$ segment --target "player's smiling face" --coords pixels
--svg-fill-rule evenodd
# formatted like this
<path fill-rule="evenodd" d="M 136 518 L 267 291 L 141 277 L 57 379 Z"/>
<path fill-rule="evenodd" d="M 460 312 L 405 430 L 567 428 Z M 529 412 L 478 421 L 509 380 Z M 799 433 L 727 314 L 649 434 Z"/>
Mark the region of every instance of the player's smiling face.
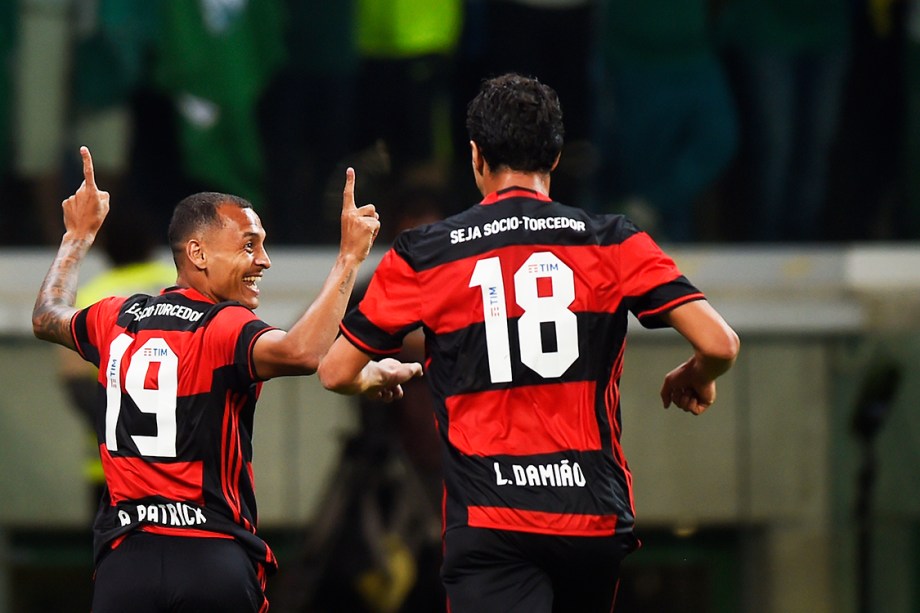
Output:
<path fill-rule="evenodd" d="M 219 301 L 234 300 L 251 309 L 255 309 L 259 304 L 259 284 L 264 270 L 270 267 L 271 263 L 264 246 L 265 232 L 258 216 L 251 208 L 241 208 L 230 202 L 218 206 L 218 212 L 222 220 L 222 227 L 213 230 L 209 233 L 207 255 L 208 259 L 207 274 L 211 296 Z"/>

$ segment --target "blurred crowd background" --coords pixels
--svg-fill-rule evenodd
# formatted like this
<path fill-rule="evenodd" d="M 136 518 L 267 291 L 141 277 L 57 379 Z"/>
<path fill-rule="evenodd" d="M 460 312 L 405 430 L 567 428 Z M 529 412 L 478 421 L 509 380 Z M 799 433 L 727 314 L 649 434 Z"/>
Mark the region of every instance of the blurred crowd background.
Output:
<path fill-rule="evenodd" d="M 174 202 L 192 191 L 211 190 L 239 194 L 254 202 L 274 244 L 312 245 L 337 242 L 339 197 L 346 164 L 359 170 L 359 200 L 375 202 L 385 215 L 405 201 L 431 199 L 447 214 L 476 202 L 464 124 L 465 108 L 483 78 L 509 70 L 536 76 L 559 91 L 565 116 L 567 144 L 551 190 L 556 199 L 592 210 L 625 212 L 662 242 L 699 243 L 894 241 L 920 239 L 920 128 L 920 3 L 916 0 L 72 0 L 11 0 L 0 3 L 0 220 L 11 245 L 57 244 L 62 230 L 59 203 L 80 183 L 78 145 L 87 144 L 94 153 L 99 184 L 113 193 L 115 206 L 129 207 L 164 229 Z"/>

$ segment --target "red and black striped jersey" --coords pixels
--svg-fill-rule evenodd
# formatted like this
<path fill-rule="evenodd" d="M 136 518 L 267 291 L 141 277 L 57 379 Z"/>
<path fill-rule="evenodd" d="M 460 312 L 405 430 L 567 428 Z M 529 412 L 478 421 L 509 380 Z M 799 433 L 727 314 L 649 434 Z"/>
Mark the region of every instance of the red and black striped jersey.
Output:
<path fill-rule="evenodd" d="M 99 367 L 99 400 L 94 422 L 107 486 L 93 527 L 97 558 L 107 547 L 116 547 L 127 533 L 135 530 L 176 536 L 233 538 L 239 541 L 253 557 L 269 569 L 276 567 L 275 557 L 265 542 L 256 535 L 257 512 L 251 467 L 253 415 L 262 384 L 253 366 L 252 353 L 256 339 L 272 327 L 258 319 L 252 311 L 235 302 L 216 303 L 191 288 L 171 288 L 154 297 L 146 295 L 106 298 L 78 312 L 72 320 L 72 331 L 80 356 Z"/>
<path fill-rule="evenodd" d="M 378 358 L 398 352 L 405 334 L 421 325 L 426 335 L 426 378 L 434 396 L 436 424 L 444 449 L 445 527 L 468 526 L 563 535 L 606 535 L 632 531 L 634 520 L 631 477 L 620 443 L 621 422 L 618 385 L 622 369 L 629 311 L 646 327 L 663 327 L 661 314 L 681 304 L 704 298 L 649 236 L 620 215 L 596 215 L 558 203 L 530 190 L 513 188 L 490 195 L 479 204 L 447 219 L 401 233 L 376 269 L 362 302 L 345 317 L 341 331 L 354 345 Z"/>

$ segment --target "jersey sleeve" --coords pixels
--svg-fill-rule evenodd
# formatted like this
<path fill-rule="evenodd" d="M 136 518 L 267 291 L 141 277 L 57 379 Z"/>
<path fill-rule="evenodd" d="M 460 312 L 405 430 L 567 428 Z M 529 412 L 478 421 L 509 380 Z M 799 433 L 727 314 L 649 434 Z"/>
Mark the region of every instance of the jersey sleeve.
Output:
<path fill-rule="evenodd" d="M 364 297 L 359 304 L 346 315 L 341 326 L 342 334 L 358 348 L 375 357 L 390 356 L 400 352 L 404 336 L 421 324 L 421 294 L 417 274 L 396 250 L 391 249 L 384 256 L 371 279 Z"/>
<path fill-rule="evenodd" d="M 71 332 L 78 352 L 82 358 L 98 367 L 100 360 L 99 345 L 105 341 L 106 335 L 116 321 L 121 307 L 127 298 L 121 297 L 110 297 L 101 300 L 89 306 L 78 311 L 71 320 Z"/>
<path fill-rule="evenodd" d="M 705 299 L 704 294 L 693 285 L 680 271 L 673 260 L 663 252 L 646 232 L 638 232 L 625 239 L 621 245 L 619 262 L 619 276 L 624 296 L 628 297 L 631 311 L 645 328 L 658 328 L 667 326 L 661 315 L 681 305 L 692 301 Z"/>
<path fill-rule="evenodd" d="M 262 380 L 255 371 L 253 359 L 253 349 L 258 338 L 267 331 L 277 329 L 258 318 L 253 311 L 240 305 L 232 305 L 220 309 L 209 324 L 206 350 L 215 353 L 211 358 L 211 363 L 230 363 L 235 377 L 242 386 Z"/>

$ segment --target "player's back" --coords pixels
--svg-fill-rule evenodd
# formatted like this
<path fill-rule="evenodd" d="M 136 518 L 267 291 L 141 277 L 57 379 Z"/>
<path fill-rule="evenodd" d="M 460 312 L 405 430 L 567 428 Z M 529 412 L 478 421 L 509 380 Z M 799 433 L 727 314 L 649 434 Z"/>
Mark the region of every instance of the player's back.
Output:
<path fill-rule="evenodd" d="M 422 298 L 419 318 L 428 332 L 426 375 L 437 400 L 439 426 L 454 459 L 447 468 L 448 491 L 466 511 L 468 523 L 488 527 L 581 533 L 612 533 L 621 517 L 630 519 L 625 462 L 616 462 L 618 421 L 616 387 L 626 327 L 625 304 L 616 271 L 621 243 L 637 231 L 620 216 L 593 216 L 526 190 L 509 190 L 450 218 L 405 235 L 393 248 L 415 272 Z M 589 483 L 621 483 L 599 494 L 590 490 Z M 560 516 L 578 517 L 567 526 Z M 629 520 L 619 526 L 628 530 Z"/>
<path fill-rule="evenodd" d="M 604 376 L 606 369 L 593 359 L 615 351 L 625 330 L 626 287 L 618 278 L 623 243 L 640 232 L 620 215 L 593 216 L 581 209 L 565 206 L 529 190 L 515 189 L 500 193 L 446 220 L 405 233 L 394 246 L 394 252 L 404 259 L 420 286 L 419 320 L 429 332 L 430 359 L 445 360 L 450 366 L 428 365 L 453 378 L 442 389 L 445 396 L 483 390 L 495 385 L 509 388 Z"/>
<path fill-rule="evenodd" d="M 250 310 L 235 303 L 215 303 L 194 290 L 174 288 L 158 296 L 135 295 L 127 299 L 110 297 L 80 312 L 74 322 L 80 353 L 100 365 L 100 385 L 106 400 L 104 414 L 96 423 L 108 493 L 96 522 L 97 545 L 130 530 L 186 535 L 229 534 L 246 543 L 253 555 L 265 556 L 264 542 L 254 537 L 256 510 L 250 466 L 253 411 L 260 387 L 251 368 L 250 348 L 258 334 L 270 328 Z"/>

